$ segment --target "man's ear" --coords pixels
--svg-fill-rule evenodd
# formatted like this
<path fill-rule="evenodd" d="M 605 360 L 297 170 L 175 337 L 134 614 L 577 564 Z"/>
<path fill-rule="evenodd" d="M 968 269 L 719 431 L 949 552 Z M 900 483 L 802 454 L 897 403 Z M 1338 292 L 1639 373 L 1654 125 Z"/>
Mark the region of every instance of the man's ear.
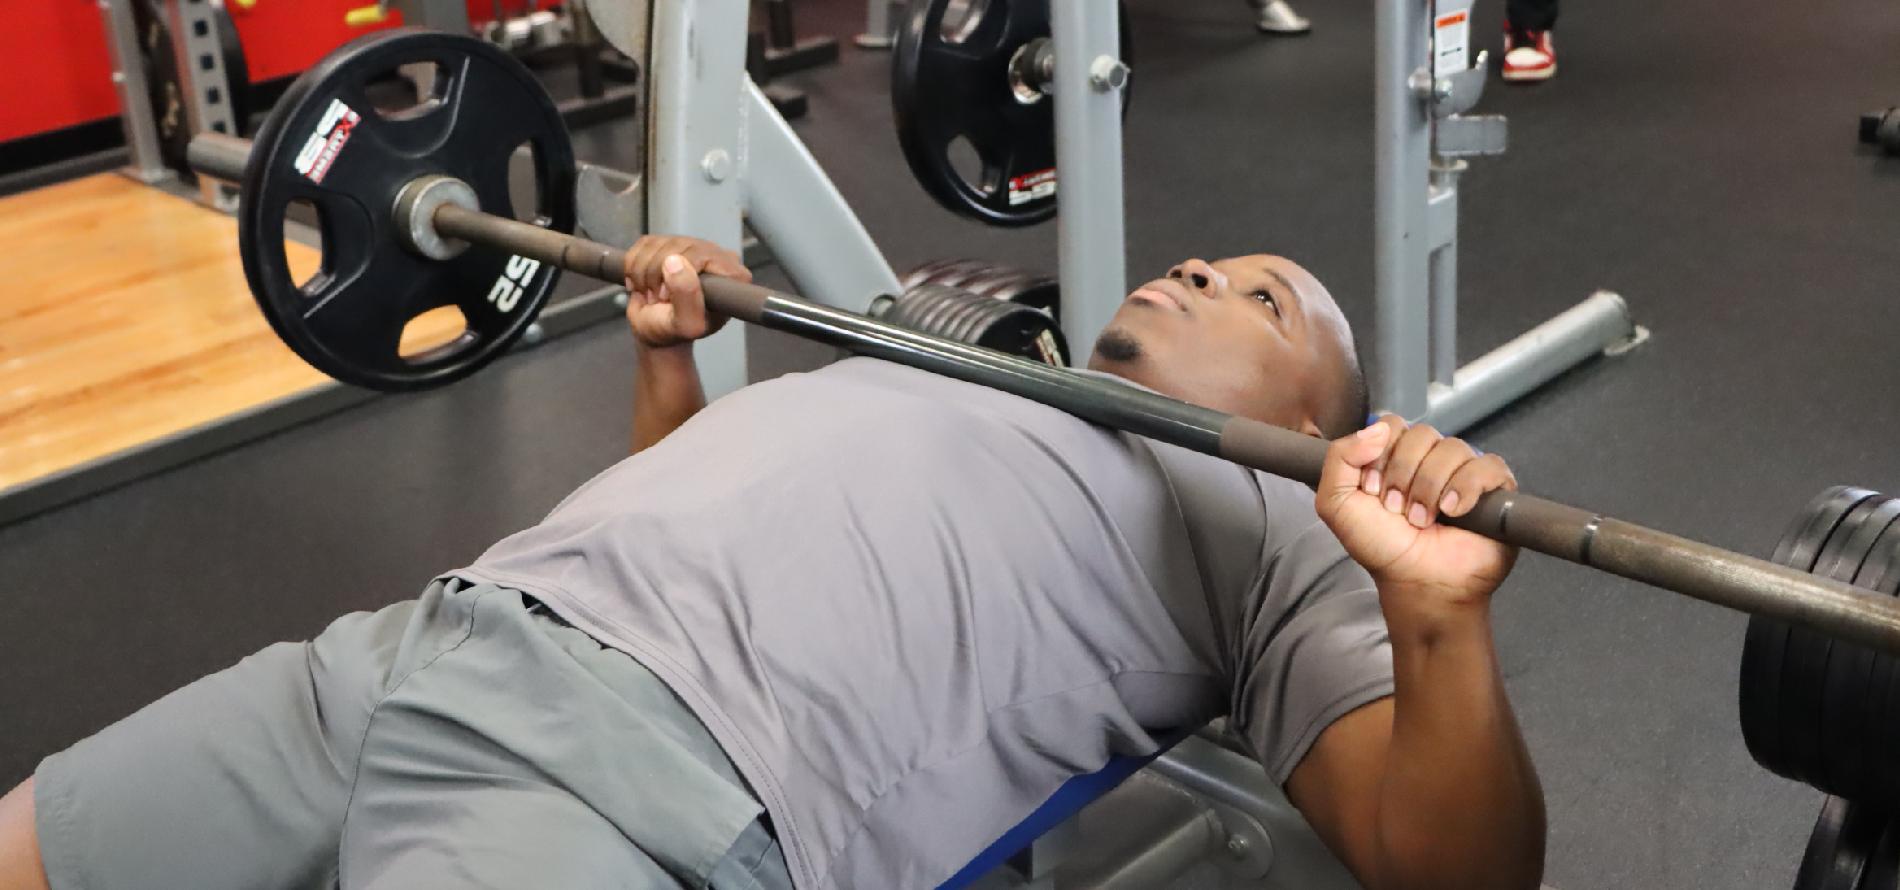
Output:
<path fill-rule="evenodd" d="M 1327 438 L 1314 420 L 1310 418 L 1307 418 L 1302 421 L 1298 431 L 1306 435 L 1323 440 Z"/>

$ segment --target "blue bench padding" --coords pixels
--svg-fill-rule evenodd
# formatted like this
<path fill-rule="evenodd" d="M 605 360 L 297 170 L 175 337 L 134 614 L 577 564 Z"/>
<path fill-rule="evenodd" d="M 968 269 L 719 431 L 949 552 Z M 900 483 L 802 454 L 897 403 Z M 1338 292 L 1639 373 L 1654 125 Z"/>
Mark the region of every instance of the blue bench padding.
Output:
<path fill-rule="evenodd" d="M 938 890 L 960 890 L 1007 862 L 1010 857 L 1027 848 L 1040 836 L 1060 824 L 1146 766 L 1161 754 L 1193 732 L 1189 729 L 1160 736 L 1161 746 L 1154 754 L 1146 756 L 1115 756 L 1099 771 L 1073 777 L 1062 785 L 1046 802 L 993 843 L 962 869 L 940 886 Z"/>

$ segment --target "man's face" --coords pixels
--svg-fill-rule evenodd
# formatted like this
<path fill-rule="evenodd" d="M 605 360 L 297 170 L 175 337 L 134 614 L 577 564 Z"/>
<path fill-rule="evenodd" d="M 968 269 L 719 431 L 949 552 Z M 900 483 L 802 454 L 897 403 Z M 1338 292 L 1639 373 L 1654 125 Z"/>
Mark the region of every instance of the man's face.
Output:
<path fill-rule="evenodd" d="M 1346 362 L 1352 348 L 1349 328 L 1329 293 L 1310 273 L 1282 256 L 1254 255 L 1207 262 L 1195 258 L 1176 265 L 1164 276 L 1137 287 L 1118 310 L 1096 344 L 1089 367 L 1118 375 L 1184 401 L 1317 435 L 1327 406 L 1344 392 Z"/>

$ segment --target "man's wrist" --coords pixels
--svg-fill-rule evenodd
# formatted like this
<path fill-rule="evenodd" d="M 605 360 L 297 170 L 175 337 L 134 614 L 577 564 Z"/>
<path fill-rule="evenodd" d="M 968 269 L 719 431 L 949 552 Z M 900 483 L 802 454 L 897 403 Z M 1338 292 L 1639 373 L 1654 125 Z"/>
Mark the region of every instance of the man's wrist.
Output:
<path fill-rule="evenodd" d="M 644 365 L 677 365 L 691 367 L 694 361 L 693 352 L 694 341 L 685 341 L 680 343 L 662 346 L 649 345 L 636 338 L 635 343 L 636 358 Z"/>
<path fill-rule="evenodd" d="M 1401 583 L 1379 582 L 1379 595 L 1389 632 L 1395 639 L 1428 644 L 1449 638 L 1463 637 L 1475 632 L 1488 636 L 1490 632 L 1490 595 L 1463 595 L 1436 589 L 1415 587 Z"/>

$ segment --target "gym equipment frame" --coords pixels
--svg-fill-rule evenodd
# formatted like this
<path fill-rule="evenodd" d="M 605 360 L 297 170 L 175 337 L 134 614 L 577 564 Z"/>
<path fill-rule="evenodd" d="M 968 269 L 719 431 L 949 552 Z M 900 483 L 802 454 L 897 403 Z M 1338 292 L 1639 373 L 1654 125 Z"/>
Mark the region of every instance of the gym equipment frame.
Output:
<path fill-rule="evenodd" d="M 1459 181 L 1468 157 L 1500 154 L 1506 147 L 1506 120 L 1500 116 L 1465 116 L 1480 98 L 1488 73 L 1486 52 L 1468 64 L 1471 0 L 1377 0 L 1375 18 L 1375 296 L 1373 408 L 1428 422 L 1450 435 L 1464 429 L 1593 355 L 1623 351 L 1647 336 L 1633 321 L 1625 299 L 1603 290 L 1461 368 L 1457 364 L 1456 323 Z"/>

